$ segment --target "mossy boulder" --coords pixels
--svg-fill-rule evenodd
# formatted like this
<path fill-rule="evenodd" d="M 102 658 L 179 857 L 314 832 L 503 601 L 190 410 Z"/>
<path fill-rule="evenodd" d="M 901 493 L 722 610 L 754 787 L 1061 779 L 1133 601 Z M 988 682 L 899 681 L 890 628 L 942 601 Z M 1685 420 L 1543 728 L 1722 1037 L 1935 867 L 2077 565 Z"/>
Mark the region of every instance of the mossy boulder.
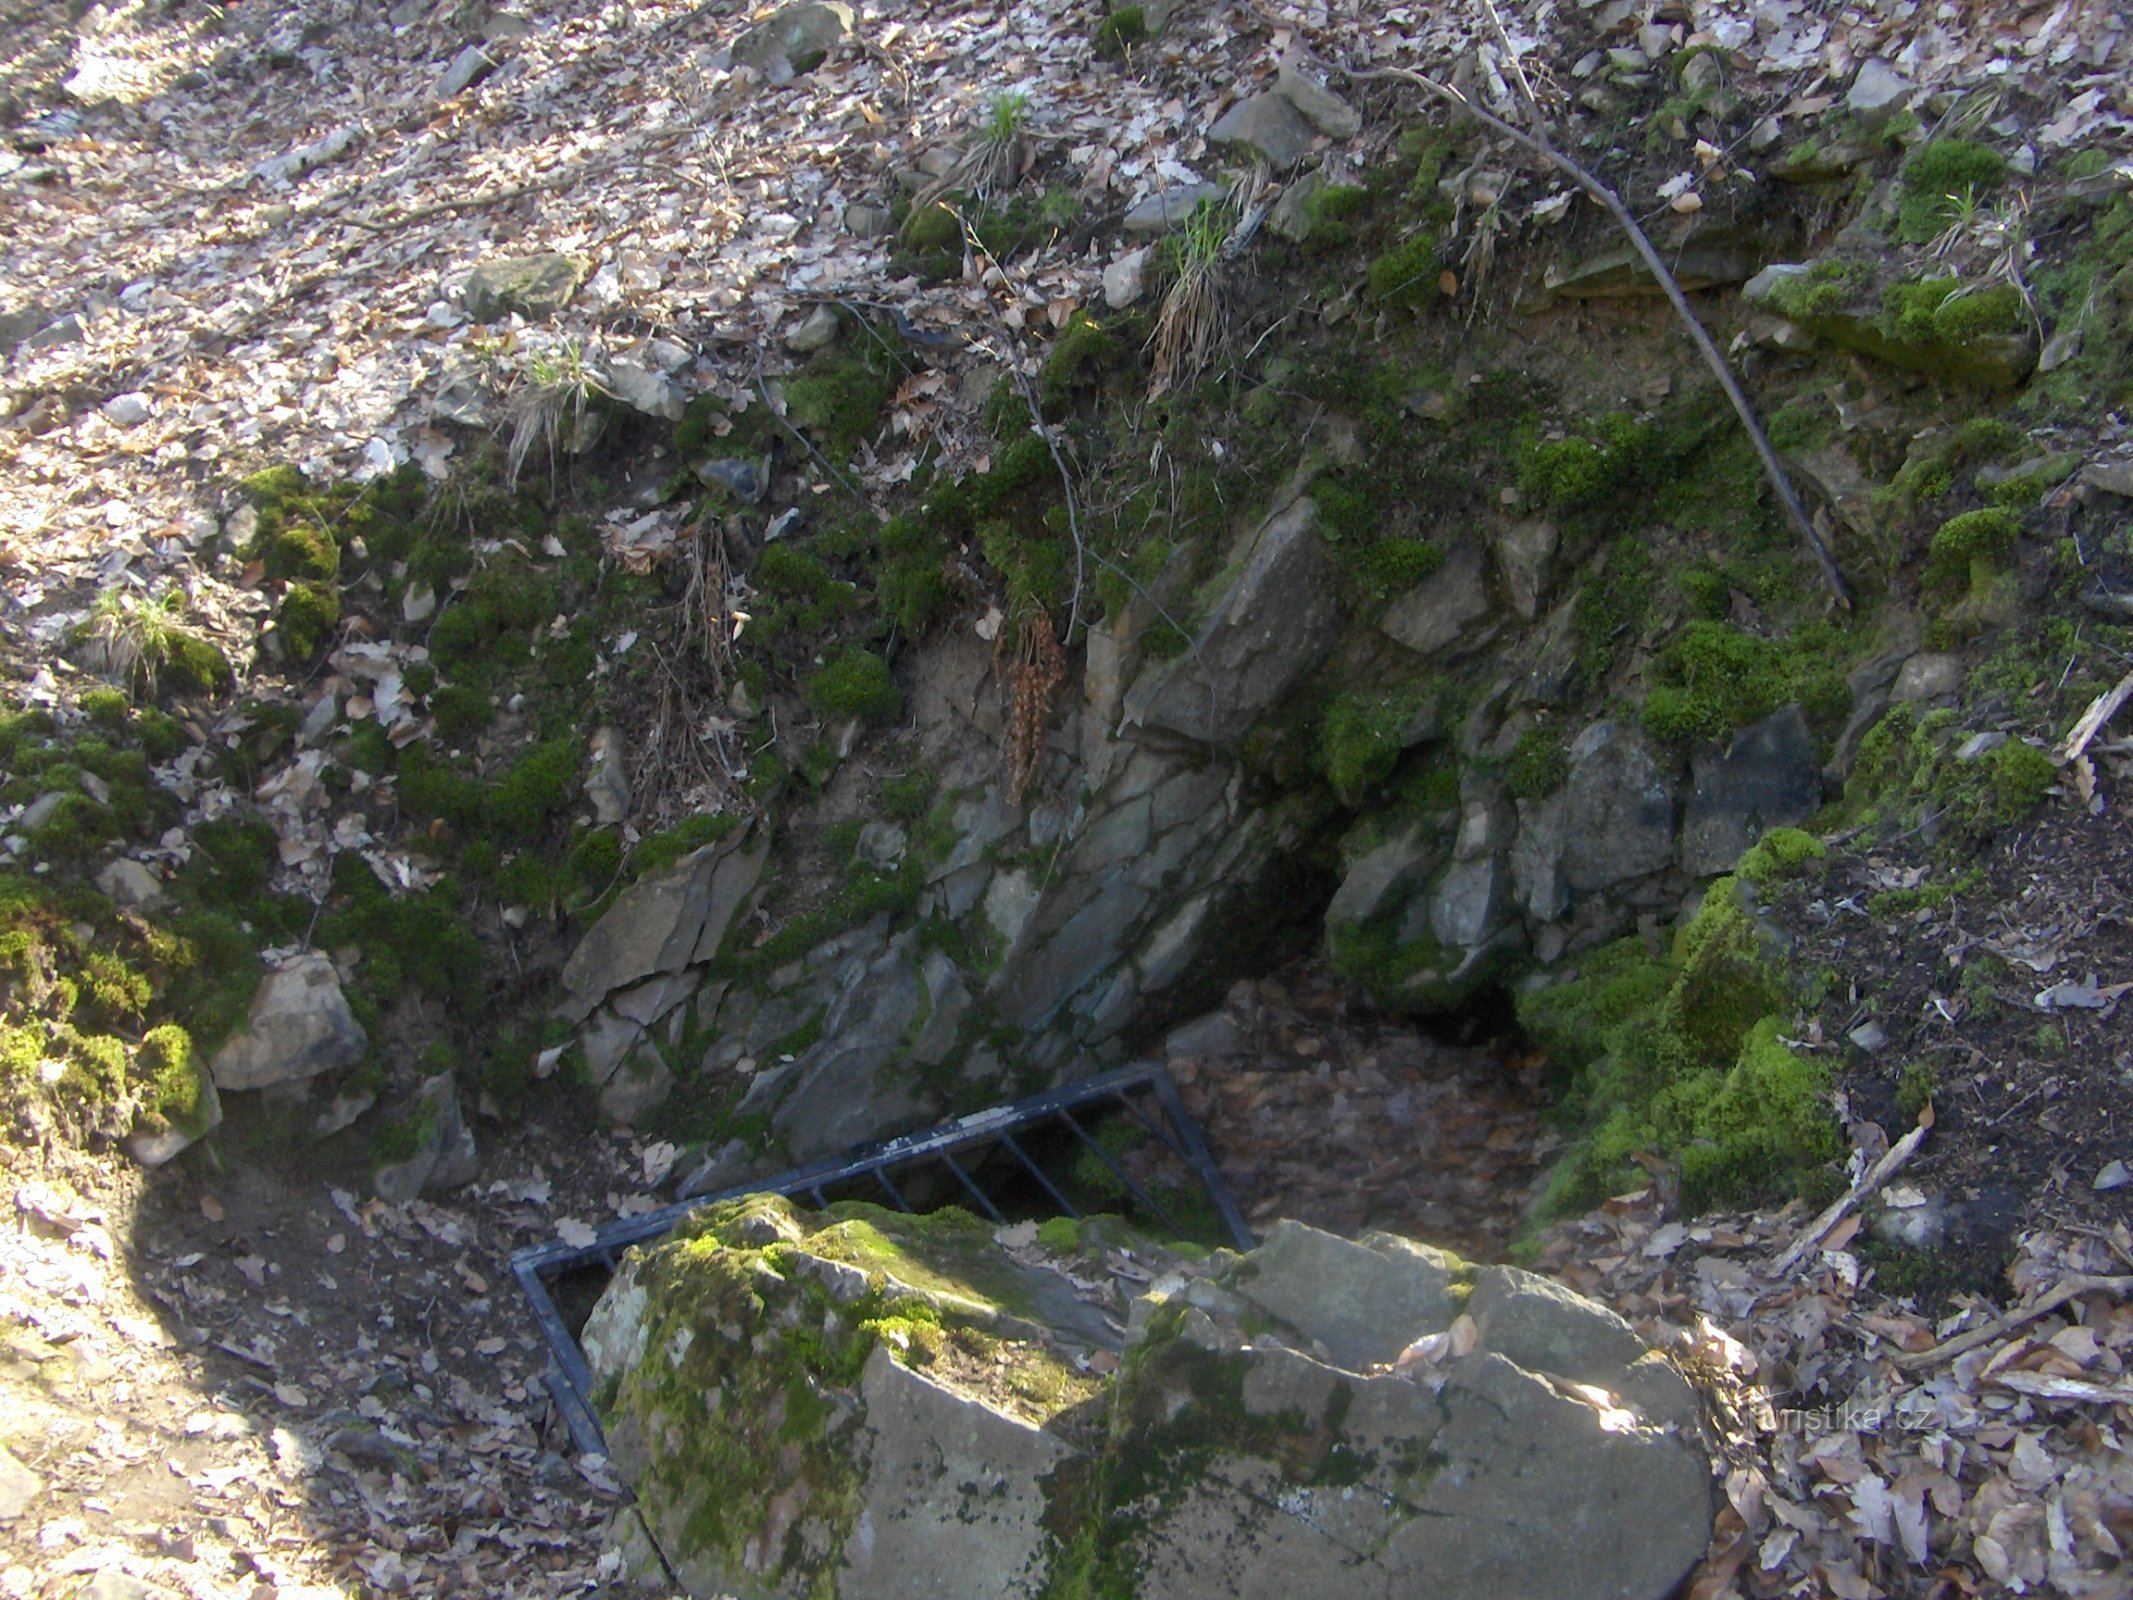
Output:
<path fill-rule="evenodd" d="M 710 1207 L 657 1245 L 630 1253 L 582 1334 L 614 1463 L 635 1489 L 641 1513 L 688 1592 L 700 1596 L 1034 1596 L 1043 1590 L 1052 1540 L 1045 1525 L 1052 1475 L 1077 1452 L 1055 1424 L 1101 1389 L 1083 1367 L 1106 1336 L 1103 1317 L 1059 1274 L 1017 1264 L 995 1243 L 989 1226 L 958 1211 L 916 1218 L 853 1202 L 808 1214 L 767 1195 Z"/>
<path fill-rule="evenodd" d="M 1665 1594 L 1699 1558 L 1712 1515 L 1707 1464 L 1693 1437 L 1694 1394 L 1616 1315 L 1544 1279 L 1507 1267 L 1482 1267 L 1384 1233 L 1349 1241 L 1286 1221 L 1255 1251 L 1200 1282 L 1163 1283 L 1134 1309 L 1141 1335 L 1118 1380 L 1103 1459 L 1101 1514 L 1080 1526 L 1074 1545 L 1095 1593 L 1160 1596 L 1398 1593 L 1538 1597 Z"/>
<path fill-rule="evenodd" d="M 854 1203 L 807 1214 L 765 1195 L 711 1207 L 625 1260 L 582 1334 L 612 1455 L 671 1568 L 691 1595 L 888 1597 L 1328 1595 L 1372 1592 L 1651 1597 L 1667 1594 L 1702 1553 L 1712 1518 L 1709 1466 L 1695 1438 L 1695 1395 L 1616 1315 L 1546 1280 L 1509 1268 L 1485 1268 L 1387 1234 L 1352 1242 L 1285 1222 L 1253 1253 L 1190 1259 L 1127 1240 L 1156 1281 L 1129 1311 L 1123 1351 L 1100 1305 L 1109 1227 L 1058 1223 L 1005 1235 L 957 1211 L 916 1218 Z"/>
<path fill-rule="evenodd" d="M 463 301 L 468 317 L 477 322 L 490 322 L 512 312 L 533 320 L 543 320 L 564 309 L 585 277 L 589 265 L 581 258 L 551 251 L 522 257 L 500 258 L 482 262 L 472 270 L 463 288 Z"/>
<path fill-rule="evenodd" d="M 1745 297 L 1838 346 L 1902 368 L 1964 385 L 2003 390 L 2020 386 L 2036 368 L 2039 352 L 2034 319 L 2014 285 L 1995 281 L 1965 281 L 1950 277 L 1908 278 L 1892 261 L 1867 255 L 1840 255 L 1801 264 L 1772 265 L 1756 275 L 1744 288 Z"/>
<path fill-rule="evenodd" d="M 149 1167 L 161 1166 L 219 1126 L 223 1113 L 213 1078 L 187 1030 L 177 1024 L 164 1024 L 148 1031 L 135 1055 L 133 1076 L 139 1081 L 141 1109 L 126 1147 L 136 1160 Z"/>

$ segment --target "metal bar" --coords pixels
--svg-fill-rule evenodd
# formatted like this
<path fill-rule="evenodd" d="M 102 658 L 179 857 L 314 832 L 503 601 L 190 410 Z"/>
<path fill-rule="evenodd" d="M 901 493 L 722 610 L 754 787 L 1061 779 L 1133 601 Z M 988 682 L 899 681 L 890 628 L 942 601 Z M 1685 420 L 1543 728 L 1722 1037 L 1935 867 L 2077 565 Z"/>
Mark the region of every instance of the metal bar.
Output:
<path fill-rule="evenodd" d="M 873 1179 L 903 1211 L 915 1210 L 888 1175 L 888 1167 L 943 1160 L 988 1218 L 1005 1221 L 991 1199 L 957 1160 L 955 1153 L 1002 1142 L 1069 1216 L 1079 1214 L 1013 1135 L 1015 1130 L 1059 1118 L 1089 1147 L 1142 1207 L 1174 1232 L 1183 1233 L 1170 1211 L 1137 1183 L 1073 1116 L 1074 1109 L 1115 1100 L 1191 1166 L 1239 1247 L 1248 1249 L 1253 1241 L 1161 1063 L 1141 1062 L 936 1126 L 806 1164 L 773 1176 L 750 1180 L 603 1226 L 585 1247 L 554 1240 L 514 1252 L 511 1267 L 555 1360 L 548 1382 L 576 1446 L 586 1452 L 604 1451 L 604 1439 L 589 1400 L 595 1385 L 582 1349 L 560 1315 L 550 1284 L 568 1271 L 600 1265 L 612 1273 L 627 1248 L 664 1236 L 692 1213 L 712 1204 L 765 1192 L 827 1204 L 825 1189 L 841 1181 Z M 1133 1105 L 1126 1091 L 1152 1088 L 1175 1137 Z"/>
<path fill-rule="evenodd" d="M 514 1264 L 514 1270 L 536 1321 L 551 1349 L 555 1379 L 550 1389 L 558 1394 L 558 1406 L 580 1451 L 604 1452 L 604 1440 L 588 1401 L 595 1383 L 579 1344 L 564 1323 L 545 1282 L 537 1270 Z M 568 1402 L 561 1397 L 565 1390 L 571 1395 Z"/>
<path fill-rule="evenodd" d="M 1187 1157 L 1212 1201 L 1236 1248 L 1249 1252 L 1257 1243 L 1228 1189 L 1197 1125 L 1186 1111 L 1175 1085 L 1166 1072 L 1153 1080 L 1154 1091 L 1167 1116 L 1187 1147 Z"/>
<path fill-rule="evenodd" d="M 882 1167 L 876 1166 L 870 1169 L 876 1181 L 889 1195 L 892 1201 L 900 1211 L 910 1213 L 914 1210 L 891 1181 Z"/>
<path fill-rule="evenodd" d="M 1102 1145 L 1087 1132 L 1065 1107 L 1057 1113 L 1065 1120 L 1081 1140 L 1126 1187 L 1134 1198 L 1175 1233 L 1183 1233 L 1170 1213 L 1132 1178 Z"/>
<path fill-rule="evenodd" d="M 559 1362 L 552 1360 L 545 1374 L 546 1386 L 578 1450 L 585 1455 L 605 1455 L 604 1435 L 595 1416 L 579 1388 L 567 1378 Z"/>
<path fill-rule="evenodd" d="M 1115 1102 L 1152 1134 L 1174 1154 L 1182 1158 L 1189 1159 L 1186 1151 L 1167 1129 L 1144 1113 L 1125 1092 L 1119 1092 L 1113 1096 Z"/>
<path fill-rule="evenodd" d="M 982 1189 L 977 1185 L 948 1151 L 942 1151 L 939 1157 L 976 1200 L 989 1218 L 996 1223 L 1003 1223 L 1005 1219 Z"/>
<path fill-rule="evenodd" d="M 1046 1176 L 1038 1166 L 1023 1150 L 1012 1134 L 1002 1133 L 1001 1139 L 1054 1203 L 1059 1206 L 1065 1215 L 1076 1220 L 1081 1218 L 1082 1214 Z"/>

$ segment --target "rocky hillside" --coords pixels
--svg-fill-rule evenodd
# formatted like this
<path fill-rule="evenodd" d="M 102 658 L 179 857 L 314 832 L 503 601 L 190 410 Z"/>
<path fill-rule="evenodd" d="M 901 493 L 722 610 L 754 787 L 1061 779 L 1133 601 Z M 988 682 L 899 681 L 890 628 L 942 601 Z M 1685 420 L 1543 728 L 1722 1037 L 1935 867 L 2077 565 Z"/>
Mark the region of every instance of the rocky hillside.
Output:
<path fill-rule="evenodd" d="M 1381 1030 L 1486 1045 L 1501 1075 L 1454 1098 L 1506 1135 L 1461 1210 L 1405 1199 L 1399 1225 L 1518 1252 L 1622 1304 L 1649 1336 L 1704 1313 L 1699 1346 L 1794 1407 L 1929 1381 L 1896 1364 L 2017 1316 L 1943 1399 L 2022 1376 L 1964 1414 L 1971 1478 L 1922 1436 L 1831 1452 L 1746 1415 L 1704 1591 L 1904 1592 L 1932 1562 L 2089 1594 L 2128 1530 L 2095 1420 L 2124 1399 L 2128 1064 L 2113 1040 L 2129 949 L 2120 904 L 2133 604 L 2127 37 L 2108 5 L 1877 19 L 1787 3 L 1337 16 L 1321 5 L 962 8 L 317 5 L 25 10 L 0 184 L 11 218 L 0 423 L 0 672 L 0 1075 L 16 1181 L 63 1179 L 145 1219 L 236 1174 L 433 1214 L 505 1203 L 561 1127 L 603 1130 L 569 1165 L 594 1216 L 655 1185 L 701 1193 L 1148 1053 L 1168 1055 L 1259 1219 L 1399 1189 L 1415 1096 Z M 1635 216 L 1766 432 L 1785 492 L 1602 194 Z M 1289 964 L 1343 996 L 1320 1033 L 1235 987 Z M 1262 1083 L 1286 1064 L 1340 1085 L 1330 1104 Z"/>

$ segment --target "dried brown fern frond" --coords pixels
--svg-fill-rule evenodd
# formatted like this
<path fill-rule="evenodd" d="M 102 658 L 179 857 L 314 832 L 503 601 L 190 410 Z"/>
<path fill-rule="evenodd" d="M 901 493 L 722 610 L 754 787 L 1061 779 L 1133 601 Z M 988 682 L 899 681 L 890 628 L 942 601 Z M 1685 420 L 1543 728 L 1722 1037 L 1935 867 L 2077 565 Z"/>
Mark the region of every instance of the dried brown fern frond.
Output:
<path fill-rule="evenodd" d="M 715 516 L 705 516 L 691 530 L 687 546 L 688 584 L 682 607 L 683 647 L 699 652 L 709 668 L 713 689 L 723 694 L 734 655 L 735 641 L 743 619 L 726 548 L 724 527 Z"/>
<path fill-rule="evenodd" d="M 1007 657 L 1010 630 L 1013 636 L 1012 662 L 1004 676 L 1009 704 L 1005 753 L 1011 803 L 1020 803 L 1040 766 L 1046 725 L 1066 673 L 1065 655 L 1048 614 L 1040 611 L 1035 617 L 1000 633 L 995 660 Z"/>

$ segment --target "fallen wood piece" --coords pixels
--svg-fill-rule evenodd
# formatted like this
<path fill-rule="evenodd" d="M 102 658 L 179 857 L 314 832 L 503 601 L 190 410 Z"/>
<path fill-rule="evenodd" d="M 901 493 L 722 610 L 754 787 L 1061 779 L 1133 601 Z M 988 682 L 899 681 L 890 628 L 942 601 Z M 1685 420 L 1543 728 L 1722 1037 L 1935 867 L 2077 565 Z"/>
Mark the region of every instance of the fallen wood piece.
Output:
<path fill-rule="evenodd" d="M 1991 1379 L 1994 1384 L 2035 1398 L 2095 1403 L 2133 1403 L 2133 1380 L 2104 1384 L 2023 1371 L 1995 1373 Z"/>
<path fill-rule="evenodd" d="M 1916 1151 L 1931 1126 L 1928 1122 L 1921 1122 L 1885 1153 L 1843 1196 L 1828 1207 L 1777 1259 L 1771 1267 L 1772 1276 L 1782 1277 L 1813 1252 L 1859 1201 L 1876 1190 L 1907 1162 Z"/>
<path fill-rule="evenodd" d="M 2133 1276 L 2083 1276 L 2065 1279 L 2033 1305 L 1980 1328 L 1957 1335 L 1926 1350 L 1895 1356 L 1898 1366 L 1914 1371 L 1959 1356 L 2047 1316 L 2070 1300 L 2091 1292 L 2133 1293 Z"/>
<path fill-rule="evenodd" d="M 2098 695 L 2069 732 L 2062 759 L 2070 762 L 2080 756 L 2101 729 L 2133 694 L 2133 671 L 2129 673 L 2112 688 Z"/>

